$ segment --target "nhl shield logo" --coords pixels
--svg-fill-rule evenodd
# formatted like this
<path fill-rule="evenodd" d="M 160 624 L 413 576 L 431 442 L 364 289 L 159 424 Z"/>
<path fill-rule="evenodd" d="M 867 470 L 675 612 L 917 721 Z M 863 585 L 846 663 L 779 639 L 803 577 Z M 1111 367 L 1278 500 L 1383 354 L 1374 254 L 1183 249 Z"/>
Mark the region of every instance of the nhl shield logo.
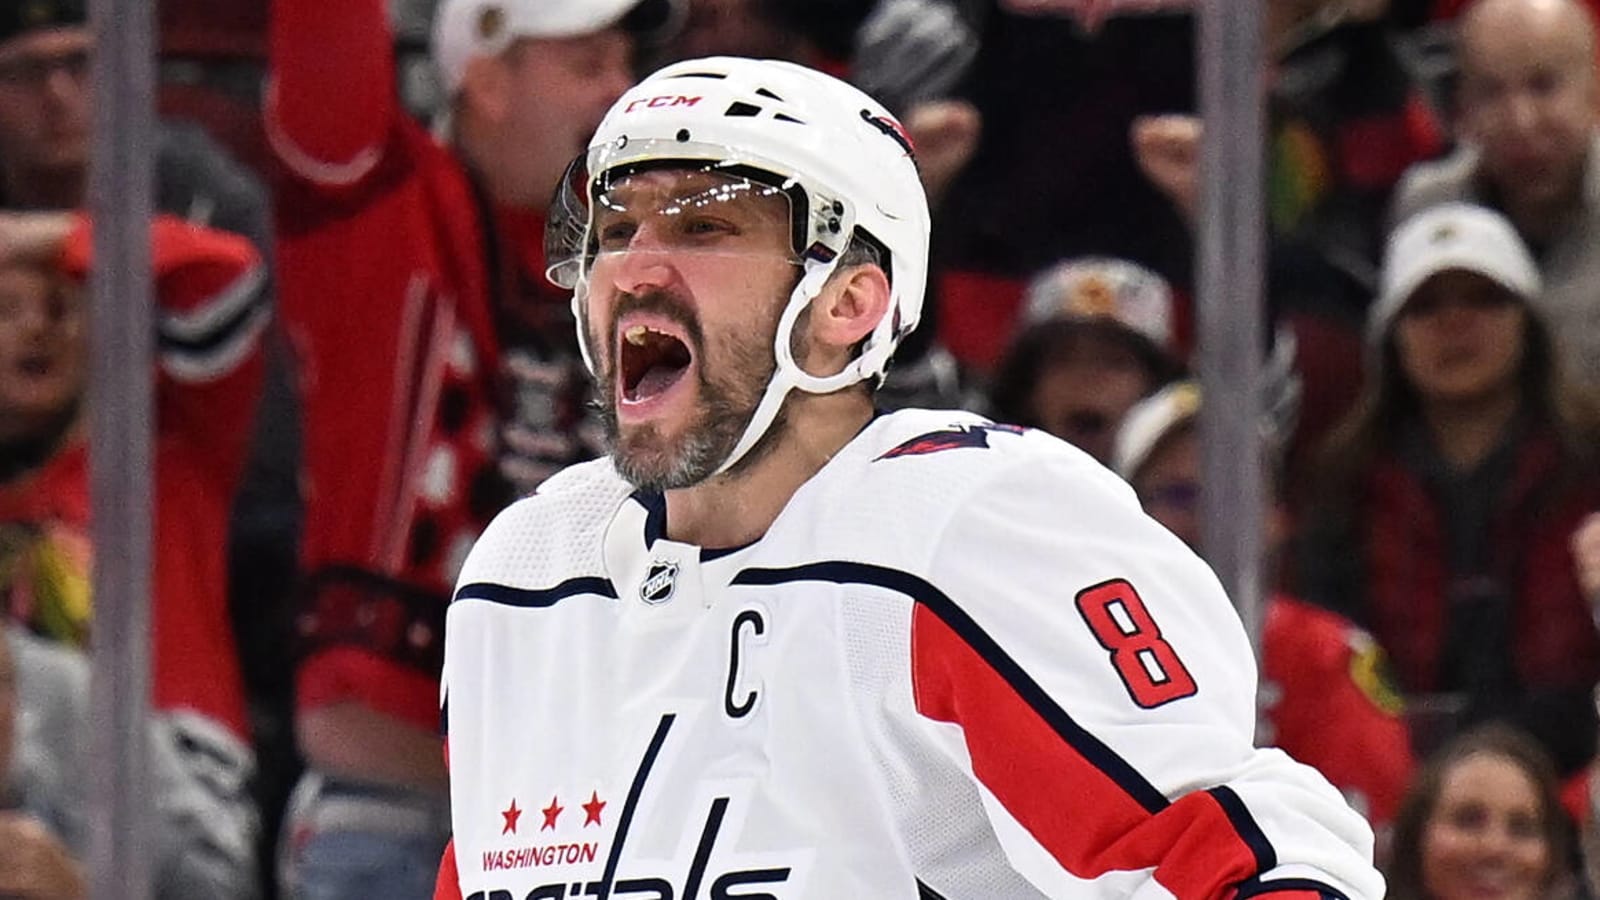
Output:
<path fill-rule="evenodd" d="M 676 580 L 679 570 L 679 563 L 675 561 L 656 560 L 651 563 L 646 578 L 641 585 L 639 593 L 642 601 L 652 605 L 658 605 L 669 601 L 675 592 Z"/>

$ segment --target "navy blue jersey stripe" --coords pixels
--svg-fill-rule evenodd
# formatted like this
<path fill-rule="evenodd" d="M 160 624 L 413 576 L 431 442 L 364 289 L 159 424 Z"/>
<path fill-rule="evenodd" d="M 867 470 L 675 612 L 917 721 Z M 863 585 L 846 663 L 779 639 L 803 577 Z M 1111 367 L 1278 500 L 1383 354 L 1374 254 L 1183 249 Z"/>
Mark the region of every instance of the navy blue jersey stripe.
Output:
<path fill-rule="evenodd" d="M 544 589 L 526 589 L 485 582 L 474 583 L 461 587 L 456 593 L 452 602 L 468 600 L 481 600 L 503 605 L 528 608 L 550 607 L 561 600 L 576 596 L 593 595 L 611 599 L 619 597 L 616 590 L 609 580 L 601 577 L 581 577 L 567 580 L 553 587 Z"/>
<path fill-rule="evenodd" d="M 1040 717 L 1081 756 L 1110 778 L 1152 815 L 1170 806 L 1170 801 L 1132 766 L 1071 718 L 968 614 L 936 587 L 911 573 L 876 565 L 832 560 L 783 569 L 746 569 L 734 578 L 732 584 L 766 586 L 805 581 L 870 585 L 901 593 L 929 609 L 975 650 Z"/>
<path fill-rule="evenodd" d="M 1316 881 L 1308 879 L 1295 878 L 1264 881 L 1257 876 L 1242 883 L 1236 889 L 1235 900 L 1283 892 L 1313 892 L 1325 900 L 1348 900 L 1347 896 L 1338 890 Z"/>
<path fill-rule="evenodd" d="M 647 514 L 644 526 L 644 543 L 648 547 L 658 540 L 665 538 L 667 509 L 664 495 L 656 492 L 635 491 L 630 498 L 644 508 Z"/>
<path fill-rule="evenodd" d="M 1253 819 L 1244 803 L 1232 789 L 1226 786 L 1219 786 L 1209 791 L 1227 815 L 1235 830 L 1250 849 L 1255 857 L 1257 872 L 1269 871 L 1278 865 L 1276 852 L 1264 833 Z"/>
<path fill-rule="evenodd" d="M 646 546 L 651 546 L 658 540 L 666 539 L 666 524 L 667 508 L 664 494 L 636 491 L 629 497 L 646 511 L 643 539 Z M 700 548 L 699 555 L 702 562 L 711 562 L 752 546 L 756 541 L 752 541 L 737 546 L 722 548 Z"/>
<path fill-rule="evenodd" d="M 621 812 L 612 846 L 606 860 L 600 882 L 587 885 L 587 893 L 599 900 L 608 900 L 613 889 L 617 869 L 625 842 L 632 823 L 642 791 L 676 717 L 675 713 L 667 713 L 662 716 L 632 781 Z"/>

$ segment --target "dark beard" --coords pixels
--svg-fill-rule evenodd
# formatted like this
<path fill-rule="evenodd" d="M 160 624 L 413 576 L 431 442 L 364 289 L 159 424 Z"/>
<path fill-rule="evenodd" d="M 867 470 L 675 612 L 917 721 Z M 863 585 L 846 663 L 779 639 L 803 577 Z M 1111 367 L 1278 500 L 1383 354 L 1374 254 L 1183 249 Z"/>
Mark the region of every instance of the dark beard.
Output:
<path fill-rule="evenodd" d="M 777 368 L 771 352 L 772 337 L 769 333 L 763 342 L 730 344 L 729 378 L 712 381 L 707 374 L 706 344 L 697 317 L 677 298 L 660 291 L 620 298 L 605 332 L 614 351 L 617 320 L 630 311 L 647 310 L 668 316 L 685 328 L 695 359 L 699 400 L 695 418 L 678 444 L 670 444 L 653 425 L 638 428 L 623 436 L 617 416 L 617 364 L 614 358 L 596 384 L 597 402 L 612 463 L 623 478 L 640 490 L 656 493 L 693 487 L 711 478 L 737 446 Z M 764 455 L 773 443 L 771 437 L 783 429 L 782 412 L 772 426 L 728 474 L 740 471 Z"/>

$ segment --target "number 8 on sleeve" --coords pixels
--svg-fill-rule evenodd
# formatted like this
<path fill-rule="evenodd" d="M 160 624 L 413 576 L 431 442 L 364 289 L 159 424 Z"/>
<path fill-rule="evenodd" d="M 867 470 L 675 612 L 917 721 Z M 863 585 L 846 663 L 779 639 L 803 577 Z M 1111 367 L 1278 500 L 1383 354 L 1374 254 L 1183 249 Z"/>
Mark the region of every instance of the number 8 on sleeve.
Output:
<path fill-rule="evenodd" d="M 1198 691 L 1194 680 L 1173 649 L 1162 637 L 1161 631 L 1134 587 L 1127 580 L 1117 579 L 1082 590 L 1076 597 L 1077 608 L 1099 642 L 1109 653 L 1110 659 L 1135 703 L 1147 710 L 1194 694 Z"/>

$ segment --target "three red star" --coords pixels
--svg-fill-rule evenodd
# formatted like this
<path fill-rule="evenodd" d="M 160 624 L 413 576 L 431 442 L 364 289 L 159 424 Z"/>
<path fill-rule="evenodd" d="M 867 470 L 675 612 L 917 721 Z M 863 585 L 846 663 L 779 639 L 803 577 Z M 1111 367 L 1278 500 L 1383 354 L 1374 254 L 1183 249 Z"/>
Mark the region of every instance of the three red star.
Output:
<path fill-rule="evenodd" d="M 557 818 L 564 809 L 558 803 L 558 799 L 553 796 L 550 806 L 541 810 L 544 818 L 544 822 L 540 830 L 555 830 Z"/>
<path fill-rule="evenodd" d="M 522 812 L 517 806 L 515 798 L 513 798 L 509 808 L 501 813 L 504 818 L 504 825 L 502 831 L 502 835 L 508 834 L 516 834 L 518 821 Z"/>
<path fill-rule="evenodd" d="M 581 805 L 586 814 L 584 828 L 591 824 L 601 826 L 601 812 L 607 803 L 598 799 L 597 792 L 592 792 L 590 801 Z"/>

